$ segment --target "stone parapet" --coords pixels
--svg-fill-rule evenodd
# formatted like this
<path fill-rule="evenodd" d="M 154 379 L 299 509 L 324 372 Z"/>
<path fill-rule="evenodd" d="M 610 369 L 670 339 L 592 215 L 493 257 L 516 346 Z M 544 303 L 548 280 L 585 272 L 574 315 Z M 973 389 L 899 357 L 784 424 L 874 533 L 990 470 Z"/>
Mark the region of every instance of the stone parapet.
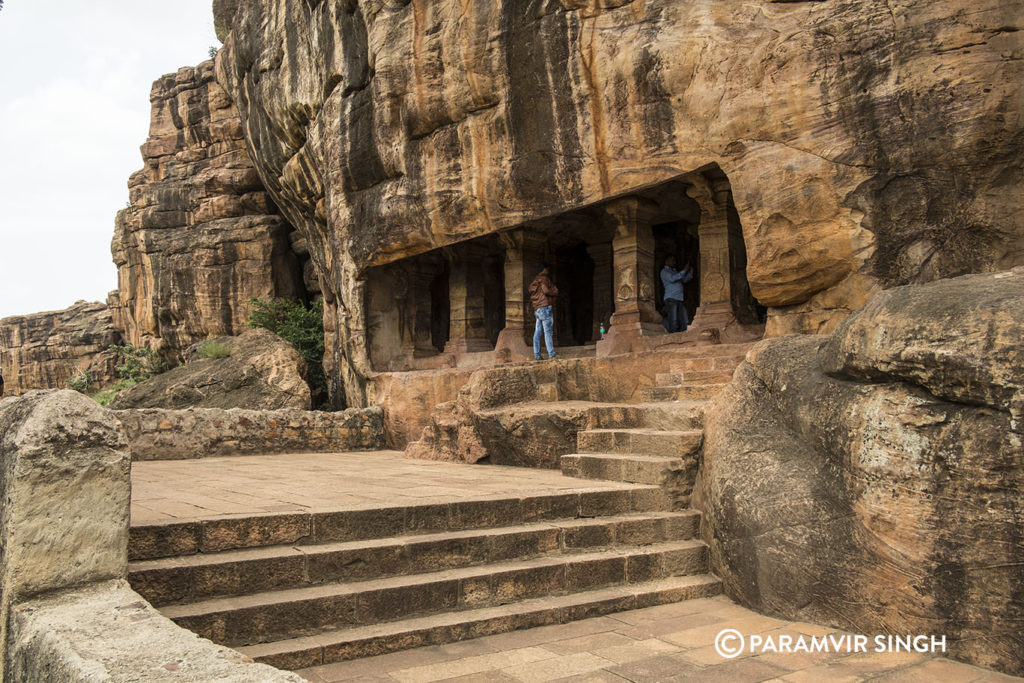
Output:
<path fill-rule="evenodd" d="M 129 444 L 115 414 L 73 390 L 37 391 L 0 401 L 0 546 L 4 550 L 0 581 L 0 681 L 44 681 L 51 683 L 98 681 L 300 681 L 298 677 L 258 664 L 235 652 L 203 640 L 166 620 L 126 584 L 131 489 Z"/>
<path fill-rule="evenodd" d="M 8 680 L 56 683 L 95 681 L 168 681 L 195 683 L 212 681 L 242 683 L 298 683 L 302 677 L 260 664 L 233 650 L 215 644 L 179 627 L 158 612 L 120 579 L 44 598 L 18 606 L 11 619 Z"/>
<path fill-rule="evenodd" d="M 128 436 L 129 448 L 133 460 L 185 459 L 234 455 L 295 452 L 372 450 L 386 447 L 383 412 L 379 407 L 334 412 L 286 410 L 266 411 L 235 409 L 185 409 L 181 410 L 149 409 L 114 411 Z"/>

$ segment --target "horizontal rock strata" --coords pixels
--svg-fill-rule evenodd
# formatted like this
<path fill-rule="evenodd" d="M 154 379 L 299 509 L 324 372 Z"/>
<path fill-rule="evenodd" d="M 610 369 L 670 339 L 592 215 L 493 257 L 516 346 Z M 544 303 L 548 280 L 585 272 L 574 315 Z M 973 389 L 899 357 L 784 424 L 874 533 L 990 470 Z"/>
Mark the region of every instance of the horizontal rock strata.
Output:
<path fill-rule="evenodd" d="M 120 333 L 114 326 L 110 310 L 102 303 L 79 302 L 68 309 L 0 319 L 0 370 L 4 379 L 4 395 L 18 395 L 34 389 L 66 388 L 68 380 L 83 373 L 88 373 L 97 388 L 114 380 L 118 357 L 109 347 L 122 341 Z"/>
<path fill-rule="evenodd" d="M 185 68 L 156 80 L 151 93 L 152 111 L 149 139 L 141 147 L 145 167 L 132 175 L 129 184 L 131 206 L 118 213 L 111 253 L 118 268 L 117 323 L 131 344 L 160 348 L 168 358 L 176 359 L 193 343 L 211 336 L 240 334 L 246 327 L 250 298 L 304 297 L 303 262 L 292 245 L 292 228 L 282 219 L 264 188 L 247 152 L 241 123 L 230 98 L 214 79 L 211 61 L 194 68 Z"/>

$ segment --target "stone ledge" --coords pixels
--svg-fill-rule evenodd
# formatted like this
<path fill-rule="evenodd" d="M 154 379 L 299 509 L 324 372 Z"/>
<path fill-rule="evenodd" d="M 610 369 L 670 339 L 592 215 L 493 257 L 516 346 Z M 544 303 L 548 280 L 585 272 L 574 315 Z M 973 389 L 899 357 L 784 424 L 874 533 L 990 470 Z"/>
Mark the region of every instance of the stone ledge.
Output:
<path fill-rule="evenodd" d="M 209 642 L 179 627 L 161 615 L 123 581 L 117 580 L 54 595 L 19 605 L 12 613 L 7 680 L 61 683 L 76 681 L 175 681 L 180 683 L 216 681 L 246 683 L 299 683 L 304 679 L 256 662 L 235 651 Z"/>
<path fill-rule="evenodd" d="M 236 455 L 327 451 L 340 452 L 381 449 L 385 447 L 383 412 L 379 407 L 361 409 L 354 408 L 339 412 L 284 410 L 266 411 L 235 409 L 143 409 L 113 411 L 127 433 L 133 460 L 169 460 Z"/>

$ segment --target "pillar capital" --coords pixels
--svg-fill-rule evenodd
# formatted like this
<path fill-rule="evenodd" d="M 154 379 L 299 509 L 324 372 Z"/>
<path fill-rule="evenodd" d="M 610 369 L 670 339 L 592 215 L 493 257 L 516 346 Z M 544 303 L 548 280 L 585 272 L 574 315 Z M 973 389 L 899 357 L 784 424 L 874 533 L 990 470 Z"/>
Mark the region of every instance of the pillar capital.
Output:
<path fill-rule="evenodd" d="M 606 215 L 612 224 L 615 238 L 634 236 L 638 224 L 650 225 L 657 212 L 658 206 L 654 201 L 635 195 L 629 195 L 612 200 L 603 207 Z"/>

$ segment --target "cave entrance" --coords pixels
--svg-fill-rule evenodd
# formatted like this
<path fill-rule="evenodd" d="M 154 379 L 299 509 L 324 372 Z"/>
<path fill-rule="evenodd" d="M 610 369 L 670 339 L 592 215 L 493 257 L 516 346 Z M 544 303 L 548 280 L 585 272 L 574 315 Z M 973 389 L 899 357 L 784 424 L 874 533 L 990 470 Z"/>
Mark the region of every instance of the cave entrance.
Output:
<path fill-rule="evenodd" d="M 368 271 L 366 293 L 367 333 L 371 365 L 381 371 L 477 365 L 531 358 L 535 318 L 527 289 L 543 263 L 550 265 L 552 278 L 561 293 L 555 304 L 555 346 L 563 357 L 649 351 L 665 343 L 732 342 L 753 340 L 763 334 L 764 308 L 753 298 L 746 275 L 746 248 L 727 176 L 715 165 L 628 195 L 490 235 L 441 248 Z M 694 278 L 684 285 L 684 303 L 690 327 L 656 344 L 648 338 L 665 335 L 665 289 L 660 273 L 671 256 L 680 270 L 689 265 Z"/>
<path fill-rule="evenodd" d="M 595 265 L 585 242 L 580 241 L 576 245 L 559 247 L 554 252 L 554 257 L 551 264 L 553 279 L 559 283 L 560 294 L 554 307 L 555 319 L 554 336 L 556 346 L 569 347 L 586 345 L 595 341 L 594 332 L 594 277 Z"/>
<path fill-rule="evenodd" d="M 453 358 L 492 351 L 505 322 L 504 251 L 497 237 L 487 236 L 412 257 L 368 271 L 365 294 L 368 348 L 371 364 L 377 371 L 399 371 L 454 365 Z"/>

